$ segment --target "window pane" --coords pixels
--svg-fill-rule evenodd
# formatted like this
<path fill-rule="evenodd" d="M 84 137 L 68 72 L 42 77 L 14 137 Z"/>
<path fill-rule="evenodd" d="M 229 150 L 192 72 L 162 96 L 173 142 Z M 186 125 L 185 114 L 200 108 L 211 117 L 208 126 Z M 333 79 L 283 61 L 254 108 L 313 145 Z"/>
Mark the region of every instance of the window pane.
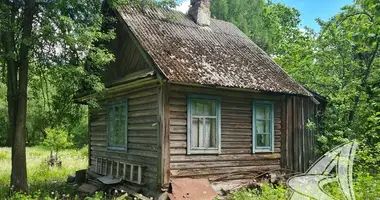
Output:
<path fill-rule="evenodd" d="M 193 115 L 202 116 L 216 116 L 216 105 L 215 101 L 209 100 L 210 101 L 204 100 L 193 100 L 192 103 L 192 113 Z"/>
<path fill-rule="evenodd" d="M 265 119 L 265 107 L 260 106 L 256 106 L 256 119 Z"/>
<path fill-rule="evenodd" d="M 270 120 L 265 120 L 264 133 L 271 133 L 270 126 Z"/>
<path fill-rule="evenodd" d="M 205 142 L 205 148 L 216 148 L 216 119 L 210 119 L 206 118 L 205 120 L 206 124 Z"/>
<path fill-rule="evenodd" d="M 110 107 L 109 106 L 108 126 L 109 142 L 109 146 L 123 146 L 127 144 L 125 144 L 126 134 L 126 115 L 127 117 L 126 109 L 126 105 L 124 104 L 120 104 L 118 105 L 114 105 Z"/>
<path fill-rule="evenodd" d="M 264 124 L 265 124 L 263 120 L 256 120 L 256 132 L 259 133 L 265 133 L 264 130 L 265 132 Z"/>
<path fill-rule="evenodd" d="M 258 147 L 269 147 L 271 146 L 270 141 L 270 134 L 257 134 L 256 145 Z"/>
<path fill-rule="evenodd" d="M 203 113 L 203 104 L 200 102 L 193 100 L 192 103 L 192 114 L 195 115 L 202 115 Z"/>
<path fill-rule="evenodd" d="M 193 145 L 190 147 L 197 147 L 195 148 L 203 147 L 203 134 L 202 136 L 203 130 L 203 119 L 193 118 L 192 131 L 191 135 L 192 139 L 191 144 Z"/>
<path fill-rule="evenodd" d="M 265 108 L 265 115 L 264 119 L 269 120 L 270 118 L 270 108 L 271 107 L 267 106 Z"/>
<path fill-rule="evenodd" d="M 256 120 L 256 132 L 259 134 L 267 133 L 265 134 L 271 133 L 270 120 Z"/>
<path fill-rule="evenodd" d="M 215 116 L 216 114 L 216 106 L 215 102 L 211 101 L 209 102 L 204 102 L 204 110 L 203 115 L 206 116 Z"/>

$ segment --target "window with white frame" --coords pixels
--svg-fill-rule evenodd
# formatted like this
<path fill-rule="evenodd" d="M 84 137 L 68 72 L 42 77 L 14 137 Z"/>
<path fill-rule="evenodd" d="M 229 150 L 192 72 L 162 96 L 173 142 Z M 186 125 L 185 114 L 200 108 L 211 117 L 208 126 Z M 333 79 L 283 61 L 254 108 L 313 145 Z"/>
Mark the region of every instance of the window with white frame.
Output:
<path fill-rule="evenodd" d="M 120 102 L 122 103 L 118 103 L 110 104 L 108 107 L 107 124 L 108 140 L 108 149 L 119 150 L 126 150 L 127 148 L 127 115 L 128 111 L 127 106 L 127 102 Z"/>
<path fill-rule="evenodd" d="M 187 122 L 187 150 L 188 154 L 216 154 L 220 153 L 220 137 L 221 133 L 220 122 L 220 99 L 216 97 L 193 95 L 188 95 L 187 110 L 188 115 Z"/>
<path fill-rule="evenodd" d="M 273 108 L 273 104 L 272 102 L 260 101 L 254 101 L 253 104 L 253 152 L 268 151 L 270 152 L 273 151 L 274 139 L 274 119 Z"/>

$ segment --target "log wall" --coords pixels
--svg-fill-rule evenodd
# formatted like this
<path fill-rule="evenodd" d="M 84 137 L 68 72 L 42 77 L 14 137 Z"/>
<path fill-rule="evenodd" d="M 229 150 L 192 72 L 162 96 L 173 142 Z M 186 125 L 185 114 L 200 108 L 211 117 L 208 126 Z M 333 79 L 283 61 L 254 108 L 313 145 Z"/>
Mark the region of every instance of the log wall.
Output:
<path fill-rule="evenodd" d="M 147 84 L 139 84 L 134 87 L 119 92 L 112 96 L 108 96 L 98 102 L 100 107 L 90 110 L 90 122 L 89 126 L 90 140 L 90 170 L 96 173 L 96 158 L 100 157 L 142 166 L 142 182 L 149 188 L 155 188 L 158 180 L 157 166 L 159 161 L 158 140 L 159 136 L 158 127 L 158 82 Z M 127 150 L 122 151 L 110 150 L 107 149 L 107 122 L 106 118 L 107 108 L 107 104 L 115 101 L 128 100 L 128 139 Z M 128 84 L 133 86 L 133 83 Z"/>
<path fill-rule="evenodd" d="M 280 169 L 281 147 L 282 122 L 281 118 L 282 114 L 282 97 L 279 95 L 263 95 L 263 93 L 247 92 L 241 92 L 211 88 L 206 88 L 176 85 L 169 85 L 169 106 L 170 114 L 169 119 L 170 139 L 170 178 L 190 177 L 193 178 L 207 178 L 212 181 L 218 181 L 244 179 L 250 179 L 255 175 L 263 171 L 276 170 Z M 187 109 L 186 94 L 200 94 L 217 96 L 221 98 L 221 155 L 186 155 Z M 275 138 L 274 153 L 258 153 L 252 154 L 252 104 L 253 100 L 268 100 L 274 103 Z"/>

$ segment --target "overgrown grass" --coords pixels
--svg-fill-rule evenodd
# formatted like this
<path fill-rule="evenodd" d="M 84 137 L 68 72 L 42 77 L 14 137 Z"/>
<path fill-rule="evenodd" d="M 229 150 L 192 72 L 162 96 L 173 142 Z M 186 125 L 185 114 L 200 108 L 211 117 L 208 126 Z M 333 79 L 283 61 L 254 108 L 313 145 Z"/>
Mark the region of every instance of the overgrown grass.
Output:
<path fill-rule="evenodd" d="M 67 184 L 66 181 L 68 175 L 73 174 L 78 170 L 87 168 L 87 162 L 88 164 L 86 147 L 78 151 L 77 149 L 62 150 L 59 154 L 62 164 L 61 168 L 48 166 L 47 161 L 50 155 L 50 150 L 43 147 L 29 147 L 26 149 L 27 155 L 27 167 L 29 191 L 30 196 L 26 199 L 32 199 L 40 197 L 46 197 L 55 198 L 58 193 L 61 197 L 69 195 L 72 197 L 75 191 L 72 185 Z M 0 198 L 3 199 L 9 198 L 14 199 L 21 199 L 22 194 L 11 194 L 10 189 L 11 155 L 11 148 L 0 148 Z"/>
<path fill-rule="evenodd" d="M 228 198 L 230 200 L 244 200 L 248 199 L 257 200 L 286 200 L 290 198 L 291 192 L 286 186 L 273 186 L 268 184 L 264 184 L 260 189 L 251 189 L 243 188 L 239 190 L 232 193 Z M 372 174 L 360 172 L 354 175 L 353 181 L 355 193 L 356 200 L 380 200 L 380 174 Z M 326 185 L 323 189 L 329 194 L 337 199 L 345 199 L 344 195 L 337 182 L 335 182 Z"/>

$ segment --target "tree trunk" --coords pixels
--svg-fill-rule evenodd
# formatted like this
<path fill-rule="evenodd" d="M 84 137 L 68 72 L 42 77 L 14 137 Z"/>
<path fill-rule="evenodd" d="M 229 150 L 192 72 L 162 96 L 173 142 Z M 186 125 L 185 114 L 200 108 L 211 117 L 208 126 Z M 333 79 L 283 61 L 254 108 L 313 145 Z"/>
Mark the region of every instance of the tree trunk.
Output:
<path fill-rule="evenodd" d="M 22 191 L 26 192 L 28 189 L 27 179 L 26 158 L 25 142 L 26 140 L 26 124 L 27 102 L 28 69 L 29 67 L 29 57 L 31 35 L 32 29 L 33 19 L 34 0 L 26 1 L 23 13 L 22 30 L 22 36 L 19 54 L 19 79 L 18 83 L 16 123 L 14 135 L 13 139 L 12 152 L 12 164 L 11 183 L 14 187 L 15 191 Z"/>
<path fill-rule="evenodd" d="M 7 84 L 7 92 L 8 114 L 8 134 L 7 145 L 12 146 L 13 139 L 13 135 L 15 132 L 16 123 L 17 103 L 17 71 L 18 71 L 16 63 L 15 54 L 14 56 L 15 51 L 14 46 L 15 48 L 15 32 L 11 29 L 3 29 L 1 33 L 1 40 L 5 57 L 5 61 L 7 68 L 7 78 L 6 76 Z M 13 27 L 15 23 L 15 18 L 17 10 L 16 6 L 8 1 L 2 0 L 2 4 L 8 8 L 8 12 L 3 14 L 8 14 L 8 18 L 5 19 L 3 25 L 6 27 Z"/>

